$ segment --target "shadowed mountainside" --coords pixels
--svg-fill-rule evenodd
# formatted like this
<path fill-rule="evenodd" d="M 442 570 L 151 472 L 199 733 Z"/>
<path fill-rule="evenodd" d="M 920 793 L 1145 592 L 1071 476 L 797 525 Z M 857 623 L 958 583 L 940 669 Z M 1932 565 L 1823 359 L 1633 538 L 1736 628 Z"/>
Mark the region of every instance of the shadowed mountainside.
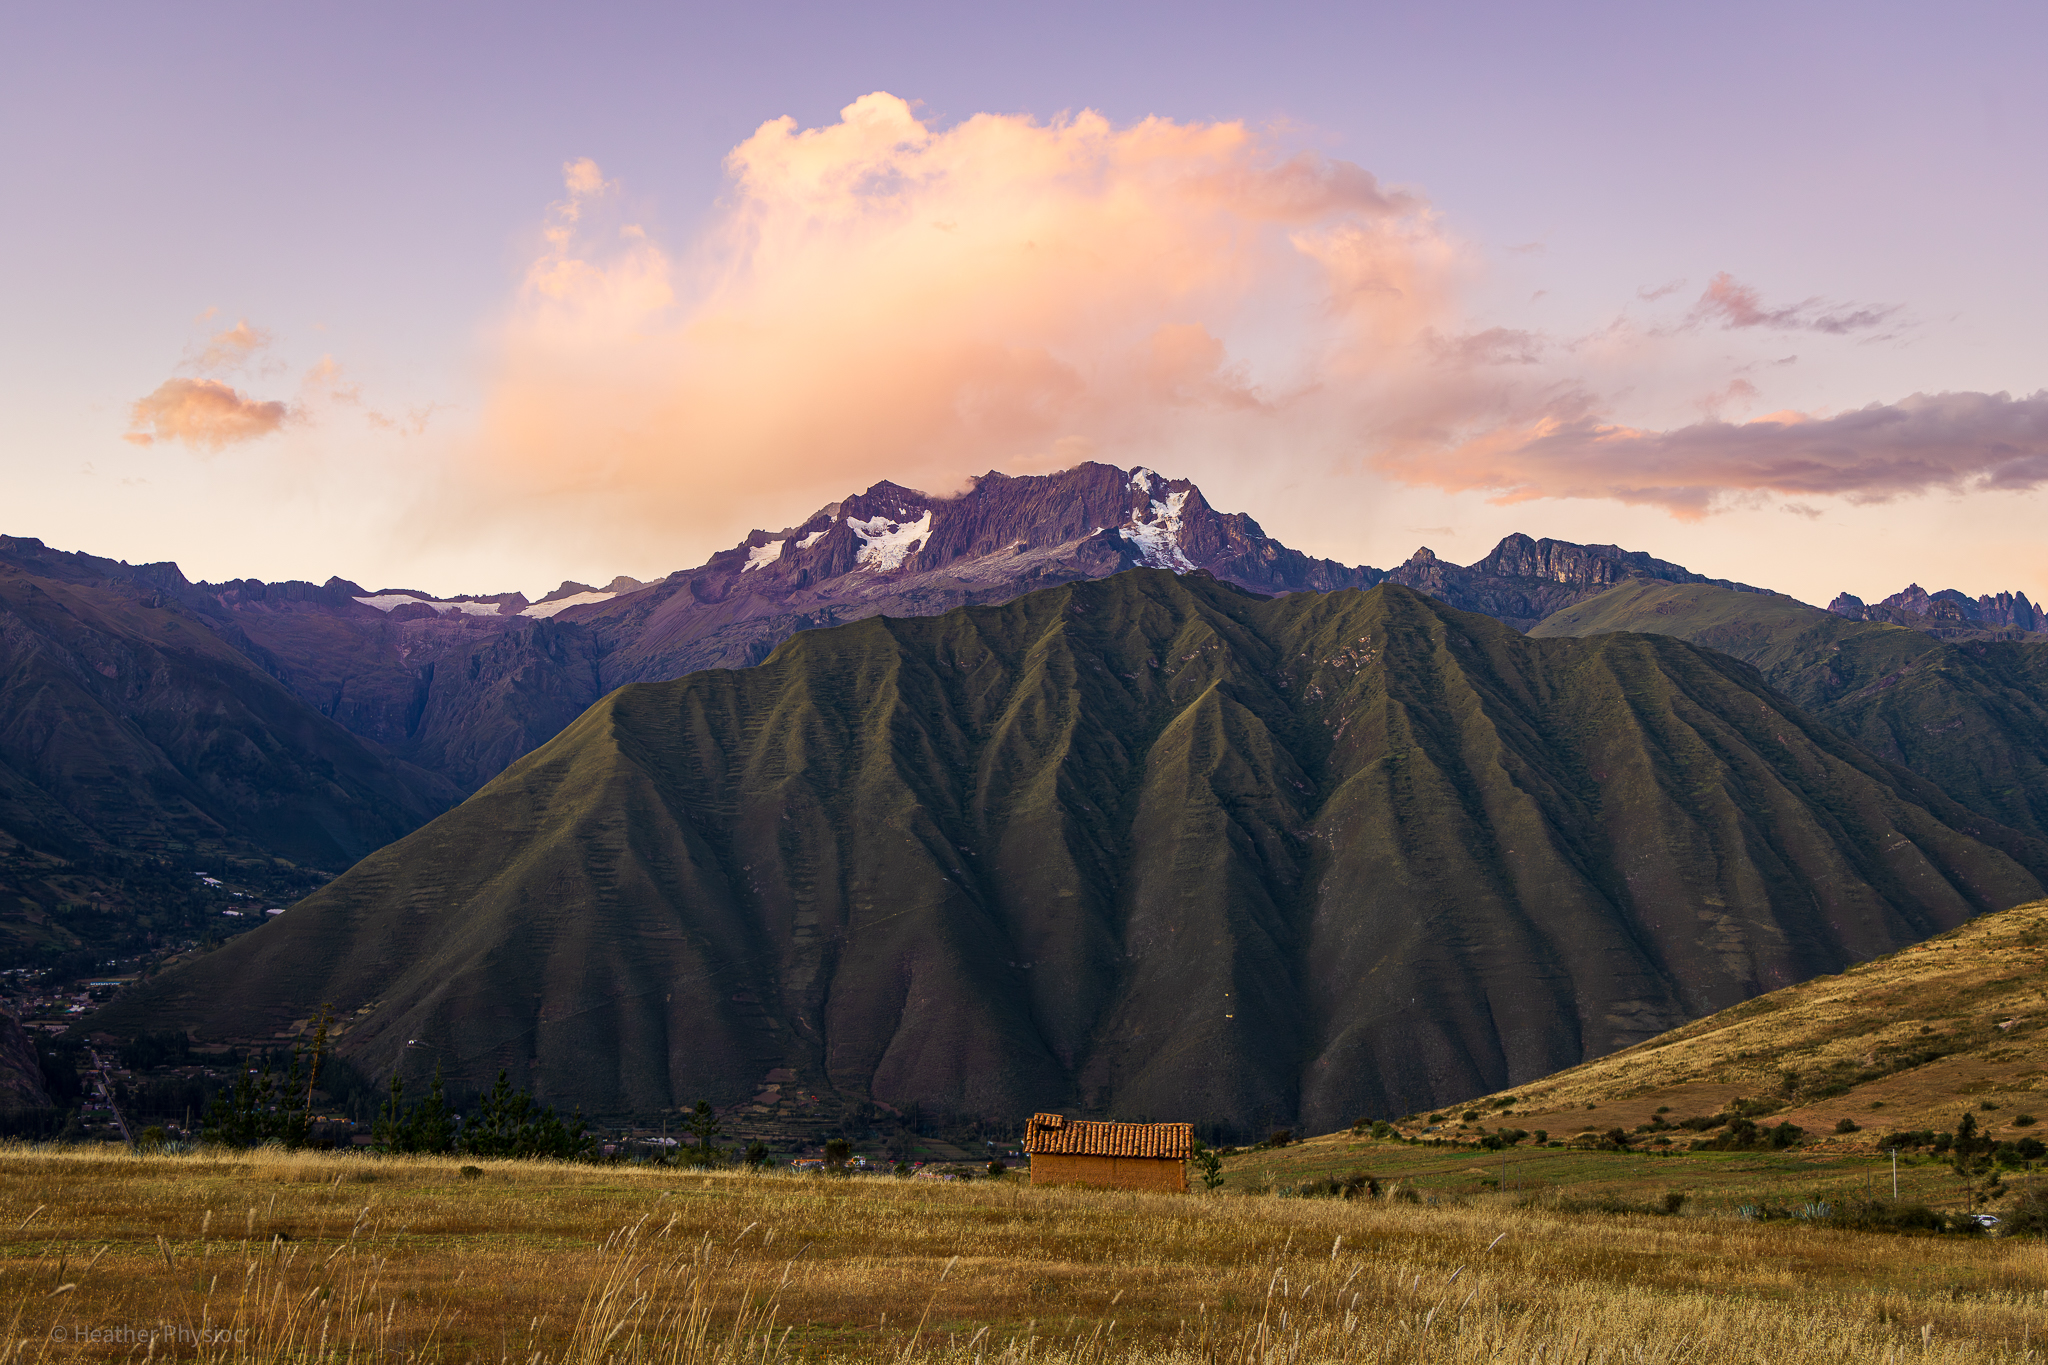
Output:
<path fill-rule="evenodd" d="M 270 925 L 128 992 L 93 1021 L 95 1029 L 195 1028 L 202 1037 L 271 1037 L 331 1001 L 345 1020 L 340 1052 L 366 1071 L 484 1084 L 502 1066 L 549 1101 L 601 1112 L 772 1099 L 784 1081 L 842 1102 L 1012 1116 L 1039 1108 L 1325 1127 L 1531 1080 L 1778 986 L 1894 949 L 2040 893 L 2048 846 L 1970 814 L 1786 705 L 1748 667 L 1674 640 L 1636 634 L 1538 641 L 1399 587 L 1264 599 L 1198 575 L 1139 570 L 928 618 L 871 620 L 794 636 L 758 668 L 620 688 L 452 813 L 374 855 Z"/>
<path fill-rule="evenodd" d="M 125 855 L 280 856 L 335 871 L 446 809 L 458 795 L 452 784 L 394 759 L 311 709 L 179 600 L 183 579 L 171 565 L 129 566 L 80 555 L 18 554 L 22 542 L 0 541 L 0 839 L 71 856 L 113 850 Z"/>
<path fill-rule="evenodd" d="M 2037 837 L 2048 836 L 2048 642 L 2035 633 L 2009 632 L 2015 637 L 1945 639 L 1919 628 L 1850 619 L 1775 594 L 1735 593 L 1711 586 L 1636 582 L 1559 612 L 1530 631 L 1536 638 L 1586 637 L 1610 631 L 1637 631 L 1675 636 L 1752 663 L 1775 688 L 1875 753 L 1916 771 L 1970 809 Z"/>

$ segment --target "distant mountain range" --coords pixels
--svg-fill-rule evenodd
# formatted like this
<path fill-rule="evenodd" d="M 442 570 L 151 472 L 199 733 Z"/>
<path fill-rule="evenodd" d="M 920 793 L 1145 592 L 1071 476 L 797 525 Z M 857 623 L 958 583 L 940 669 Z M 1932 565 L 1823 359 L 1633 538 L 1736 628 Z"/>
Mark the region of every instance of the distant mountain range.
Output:
<path fill-rule="evenodd" d="M 255 1041 L 329 1000 L 353 1002 L 345 1053 L 369 1073 L 515 1065 L 551 1099 L 622 1112 L 716 1097 L 783 1115 L 799 1085 L 849 1108 L 910 1103 L 988 1114 L 1055 1094 L 1097 1111 L 1328 1122 L 1441 1102 L 1588 1059 L 1743 997 L 1884 951 L 2040 891 L 2048 867 L 2048 633 L 2024 595 L 1904 592 L 1873 607 L 1841 597 L 1829 612 L 1624 549 L 1512 536 L 1469 567 L 1421 551 L 1389 571 L 1305 557 L 1152 470 L 1089 465 L 1039 478 L 987 476 L 948 500 L 885 483 L 661 580 L 451 598 L 351 583 L 189 583 L 173 564 L 134 566 L 0 536 L 0 943 L 70 942 L 60 902 L 96 898 L 110 925 L 164 867 L 283 868 L 250 894 L 357 866 L 289 914 L 127 998 L 94 1027 L 185 1025 Z M 1219 989 L 1244 1007 L 1185 1014 Z"/>
<path fill-rule="evenodd" d="M 1637 552 L 1513 536 L 1468 569 L 1444 563 L 1426 549 L 1390 572 L 1307 557 L 1270 538 L 1249 515 L 1217 513 L 1190 481 L 1087 463 L 1049 476 L 1011 478 L 991 472 L 960 497 L 939 500 L 884 482 L 776 533 L 755 531 L 735 548 L 650 585 L 620 577 L 602 589 L 569 582 L 536 603 L 515 592 L 441 599 L 407 588 L 366 589 L 351 581 L 190 583 L 174 564 L 137 565 L 51 549 L 30 538 L 0 537 L 0 568 L 16 586 L 92 599 L 95 610 L 73 613 L 58 633 L 71 642 L 98 634 L 105 650 L 175 646 L 137 623 L 173 617 L 217 660 L 216 644 L 241 657 L 231 672 L 265 674 L 324 719 L 375 747 L 340 767 L 400 763 L 383 819 L 402 825 L 475 788 L 561 729 L 599 697 L 622 683 L 673 678 L 701 668 L 749 666 L 797 631 L 877 615 L 923 615 L 1141 566 L 1205 572 L 1264 594 L 1400 583 L 1525 629 L 1561 607 L 1632 577 L 1691 584 L 1710 580 Z M 0 640 L 0 669 L 18 670 L 23 651 L 71 647 L 49 635 L 51 622 L 15 611 L 11 639 Z M 115 709 L 205 708 L 175 696 L 114 695 L 99 688 Z M 354 834 L 329 839 L 346 860 L 366 845 Z M 164 756 L 189 781 L 207 780 L 190 759 Z M 0 764 L 15 754 L 0 737 Z"/>
<path fill-rule="evenodd" d="M 1751 995 L 1884 952 L 2042 892 L 2048 842 L 1996 825 L 1798 711 L 1744 663 L 1654 634 L 1538 640 L 1399 586 L 1264 598 L 1199 574 L 1136 570 L 931 617 L 870 620 L 795 636 L 757 667 L 621 688 L 449 815 L 375 854 L 268 926 L 123 995 L 94 1026 L 195 1029 L 201 1037 L 273 1037 L 331 1002 L 346 1022 L 340 1052 L 364 1071 L 479 1086 L 504 1067 L 550 1101 L 608 1115 L 714 1101 L 773 1114 L 799 1091 L 846 1109 L 1010 1116 L 1060 1104 L 1129 1117 L 1171 1115 L 1244 1131 L 1264 1121 L 1324 1128 L 1495 1089 L 1609 1052 Z"/>

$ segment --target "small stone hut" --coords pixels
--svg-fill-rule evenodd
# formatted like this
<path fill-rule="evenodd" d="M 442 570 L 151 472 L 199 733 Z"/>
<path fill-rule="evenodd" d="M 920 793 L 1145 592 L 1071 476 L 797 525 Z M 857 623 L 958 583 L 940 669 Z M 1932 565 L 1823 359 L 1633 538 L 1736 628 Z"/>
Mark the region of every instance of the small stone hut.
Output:
<path fill-rule="evenodd" d="M 1039 1113 L 1029 1119 L 1023 1148 L 1030 1156 L 1031 1184 L 1065 1184 L 1184 1193 L 1187 1189 L 1185 1162 L 1193 1153 L 1193 1133 L 1191 1123 L 1131 1123 L 1070 1120 L 1059 1114 Z"/>

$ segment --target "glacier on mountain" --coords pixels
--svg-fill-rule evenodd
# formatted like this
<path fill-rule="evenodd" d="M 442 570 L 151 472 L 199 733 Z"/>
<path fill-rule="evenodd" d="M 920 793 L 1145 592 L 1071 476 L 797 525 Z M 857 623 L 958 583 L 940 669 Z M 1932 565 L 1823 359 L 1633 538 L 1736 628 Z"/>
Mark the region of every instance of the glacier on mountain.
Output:
<path fill-rule="evenodd" d="M 742 573 L 758 569 L 779 560 L 788 541 L 784 540 L 774 540 L 760 546 L 750 547 L 747 561 L 741 568 Z"/>
<path fill-rule="evenodd" d="M 567 608 L 607 601 L 618 595 L 612 592 L 588 591 L 530 605 L 522 610 L 520 614 L 527 617 L 542 619 L 550 618 Z"/>
<path fill-rule="evenodd" d="M 1141 521 L 1134 518 L 1119 529 L 1123 539 L 1137 546 L 1146 566 L 1188 573 L 1196 567 L 1180 548 L 1182 513 L 1189 492 L 1184 491 L 1169 494 L 1164 502 L 1150 501 L 1151 521 Z M 1137 475 L 1133 476 L 1133 485 L 1138 485 Z"/>
<path fill-rule="evenodd" d="M 933 515 L 928 508 L 916 522 L 902 522 L 878 515 L 863 522 L 847 517 L 847 525 L 863 543 L 856 564 L 882 571 L 892 571 L 898 568 L 910 552 L 930 536 Z"/>
<path fill-rule="evenodd" d="M 426 605 L 443 614 L 454 609 L 466 615 L 483 616 L 496 616 L 501 614 L 501 603 L 493 601 L 439 600 L 402 593 L 389 593 L 352 599 L 359 603 L 387 613 L 400 606 L 412 604 Z"/>

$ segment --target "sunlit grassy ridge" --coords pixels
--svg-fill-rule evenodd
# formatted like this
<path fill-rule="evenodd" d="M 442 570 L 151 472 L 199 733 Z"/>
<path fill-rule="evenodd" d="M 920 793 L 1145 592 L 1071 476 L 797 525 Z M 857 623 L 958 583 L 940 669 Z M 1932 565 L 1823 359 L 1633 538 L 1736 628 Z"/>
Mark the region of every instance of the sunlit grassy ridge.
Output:
<path fill-rule="evenodd" d="M 2043 1330 L 2048 1251 L 2020 1242 L 1899 1240 L 1716 1216 L 1667 1218 L 1558 1214 L 1496 1198 L 1435 1206 L 1031 1189 L 1014 1181 L 949 1186 L 878 1178 L 711 1175 L 490 1163 L 466 1179 L 453 1161 L 286 1156 L 143 1158 L 13 1150 L 0 1160 L 0 1280 L 10 1301 L 5 1359 L 141 1359 L 147 1347 L 69 1340 L 83 1328 L 223 1332 L 225 1341 L 156 1353 L 221 1360 L 997 1360 L 1738 1362 L 2016 1359 Z"/>
<path fill-rule="evenodd" d="M 1451 1107 L 1478 1109 L 1493 1126 L 1506 1098 L 1514 1124 L 1565 1138 L 1583 1128 L 1635 1127 L 1665 1108 L 1670 1120 L 1714 1112 L 1738 1096 L 1773 1103 L 1770 1121 L 1796 1123 L 1826 1145 L 1868 1148 L 1886 1132 L 1952 1128 L 1964 1111 L 2000 1139 L 2041 1135 L 2032 1119 L 2048 1117 L 2048 903 L 2038 901 L 1986 916 L 1899 952 L 1759 997 L 1627 1049 L 1518 1088 Z M 1835 1134 L 1843 1118 L 1860 1125 L 1859 1133 Z"/>

